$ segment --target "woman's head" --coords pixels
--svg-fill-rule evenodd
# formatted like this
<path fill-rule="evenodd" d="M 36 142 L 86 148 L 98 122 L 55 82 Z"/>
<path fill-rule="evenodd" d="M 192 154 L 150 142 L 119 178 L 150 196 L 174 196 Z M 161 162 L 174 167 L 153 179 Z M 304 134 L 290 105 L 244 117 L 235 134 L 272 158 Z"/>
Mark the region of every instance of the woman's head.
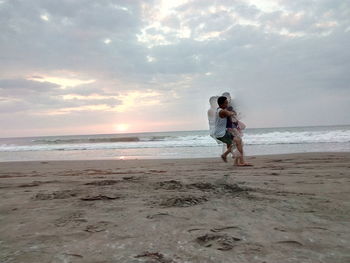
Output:
<path fill-rule="evenodd" d="M 218 106 L 217 102 L 217 98 L 219 97 L 216 96 L 212 96 L 212 98 L 211 96 L 209 100 L 211 107 L 217 107 Z"/>
<path fill-rule="evenodd" d="M 231 100 L 231 96 L 229 92 L 225 92 L 221 95 L 227 98 L 228 102 L 232 101 Z"/>

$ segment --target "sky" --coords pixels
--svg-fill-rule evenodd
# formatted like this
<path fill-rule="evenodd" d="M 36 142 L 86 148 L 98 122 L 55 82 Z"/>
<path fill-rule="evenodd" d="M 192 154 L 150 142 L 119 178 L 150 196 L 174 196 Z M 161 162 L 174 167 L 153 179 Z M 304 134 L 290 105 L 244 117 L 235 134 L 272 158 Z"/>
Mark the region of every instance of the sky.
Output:
<path fill-rule="evenodd" d="M 249 127 L 277 127 L 350 124 L 350 1 L 338 0 L 221 0 L 173 0 L 162 1 L 62 0 L 58 1 L 38 0 L 0 0 L 0 137 L 84 134 L 104 134 L 132 132 L 191 130 L 208 129 L 207 113 L 210 97 L 228 91 L 233 97 L 242 121 Z"/>

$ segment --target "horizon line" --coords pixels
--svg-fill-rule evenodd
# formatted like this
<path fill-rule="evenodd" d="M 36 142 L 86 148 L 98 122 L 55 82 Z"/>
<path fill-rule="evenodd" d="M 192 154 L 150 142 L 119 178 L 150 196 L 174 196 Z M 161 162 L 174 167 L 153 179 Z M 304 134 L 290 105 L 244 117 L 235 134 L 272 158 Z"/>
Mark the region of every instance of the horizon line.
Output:
<path fill-rule="evenodd" d="M 209 129 L 200 129 L 198 130 L 180 130 L 160 131 L 148 131 L 140 132 L 120 133 L 105 133 L 85 134 L 81 134 L 51 135 L 44 135 L 28 136 L 24 136 L 4 137 L 0 137 L 0 139 L 27 138 L 45 137 L 70 136 L 79 136 L 100 135 L 130 135 L 134 134 L 151 133 L 160 133 L 181 132 L 187 132 L 204 131 L 208 130 L 209 132 Z M 321 127 L 342 126 L 349 126 L 350 124 L 332 124 L 328 125 L 320 125 L 300 126 L 285 126 L 259 127 L 251 127 L 246 129 L 267 129 L 276 128 L 274 129 L 283 128 L 304 128 Z"/>

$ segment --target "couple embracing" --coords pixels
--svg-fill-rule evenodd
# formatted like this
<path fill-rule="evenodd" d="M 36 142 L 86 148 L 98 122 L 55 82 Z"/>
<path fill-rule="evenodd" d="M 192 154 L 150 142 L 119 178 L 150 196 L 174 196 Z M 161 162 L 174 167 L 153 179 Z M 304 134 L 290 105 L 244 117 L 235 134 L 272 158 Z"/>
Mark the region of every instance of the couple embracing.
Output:
<path fill-rule="evenodd" d="M 227 145 L 227 150 L 220 156 L 226 163 L 228 154 L 232 153 L 233 147 L 236 147 L 239 153 L 235 156 L 234 163 L 237 166 L 251 166 L 251 164 L 245 162 L 244 158 L 243 149 L 243 145 L 240 128 L 240 123 L 237 118 L 237 114 L 229 104 L 228 98 L 225 96 L 220 96 L 217 100 L 218 107 L 215 114 L 215 124 L 213 132 L 213 137 Z"/>

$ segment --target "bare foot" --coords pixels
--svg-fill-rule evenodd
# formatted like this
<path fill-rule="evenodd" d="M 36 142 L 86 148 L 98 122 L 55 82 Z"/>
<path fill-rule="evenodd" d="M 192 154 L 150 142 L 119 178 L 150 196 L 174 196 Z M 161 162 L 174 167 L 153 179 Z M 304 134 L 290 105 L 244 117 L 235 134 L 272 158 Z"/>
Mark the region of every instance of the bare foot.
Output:
<path fill-rule="evenodd" d="M 225 162 L 227 163 L 227 157 L 223 155 L 221 155 L 221 159 Z"/>
<path fill-rule="evenodd" d="M 254 166 L 252 164 L 248 163 L 244 163 L 242 164 L 236 164 L 236 166 L 240 166 L 244 167 L 249 166 Z"/>

